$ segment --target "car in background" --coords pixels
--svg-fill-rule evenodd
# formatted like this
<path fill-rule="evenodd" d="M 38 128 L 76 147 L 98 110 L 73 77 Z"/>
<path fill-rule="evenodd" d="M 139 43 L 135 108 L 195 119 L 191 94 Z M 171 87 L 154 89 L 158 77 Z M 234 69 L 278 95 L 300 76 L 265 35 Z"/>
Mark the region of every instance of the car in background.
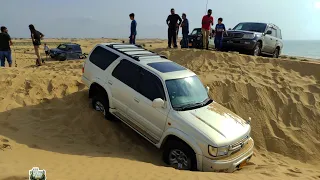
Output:
<path fill-rule="evenodd" d="M 241 22 L 235 26 L 232 30 L 228 30 L 224 35 L 223 42 L 222 41 L 223 49 L 226 50 L 246 51 L 250 54 L 255 56 L 264 55 L 270 55 L 274 57 L 274 58 L 278 58 L 283 48 L 283 44 L 281 30 L 278 26 L 270 23 L 246 22 Z"/>
<path fill-rule="evenodd" d="M 202 48 L 203 46 L 202 33 L 201 28 L 195 28 L 188 36 L 189 41 L 188 44 L 189 48 Z M 209 46 L 207 47 L 212 47 L 213 49 L 214 45 L 214 37 L 210 36 L 209 41 L 208 40 Z M 180 42 L 180 45 L 182 45 L 182 39 Z"/>
<path fill-rule="evenodd" d="M 81 45 L 74 43 L 65 43 L 58 45 L 58 47 L 53 49 L 50 49 L 49 54 L 52 59 L 56 59 L 62 61 L 69 59 L 81 59 L 85 58 L 83 54 L 82 53 Z"/>

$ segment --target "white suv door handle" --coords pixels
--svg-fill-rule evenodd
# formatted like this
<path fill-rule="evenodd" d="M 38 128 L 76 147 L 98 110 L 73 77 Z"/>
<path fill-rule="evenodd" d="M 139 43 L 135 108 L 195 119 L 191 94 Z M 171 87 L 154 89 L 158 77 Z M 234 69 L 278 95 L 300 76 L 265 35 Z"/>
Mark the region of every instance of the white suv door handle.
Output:
<path fill-rule="evenodd" d="M 111 82 L 109 79 L 108 84 L 112 85 L 113 84 L 112 81 Z"/>
<path fill-rule="evenodd" d="M 135 98 L 134 97 L 134 101 L 138 103 L 139 103 L 139 99 Z"/>

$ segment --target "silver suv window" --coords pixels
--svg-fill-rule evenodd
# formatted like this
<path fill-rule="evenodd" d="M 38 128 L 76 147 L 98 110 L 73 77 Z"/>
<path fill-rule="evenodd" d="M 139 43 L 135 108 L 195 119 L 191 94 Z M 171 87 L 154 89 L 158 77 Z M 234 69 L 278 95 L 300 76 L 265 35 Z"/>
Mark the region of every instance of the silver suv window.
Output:
<path fill-rule="evenodd" d="M 108 68 L 110 64 L 114 62 L 119 56 L 116 54 L 111 52 L 106 49 L 103 48 L 99 46 L 97 46 L 93 51 L 91 54 L 89 58 L 90 62 L 91 62 L 101 69 L 104 70 Z"/>

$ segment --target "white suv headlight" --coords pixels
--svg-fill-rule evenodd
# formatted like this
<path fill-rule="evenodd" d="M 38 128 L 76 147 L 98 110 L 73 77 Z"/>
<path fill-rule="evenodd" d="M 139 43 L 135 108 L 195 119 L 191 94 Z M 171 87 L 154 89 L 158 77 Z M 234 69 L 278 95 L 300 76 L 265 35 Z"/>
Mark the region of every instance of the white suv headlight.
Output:
<path fill-rule="evenodd" d="M 228 154 L 229 148 L 229 146 L 226 146 L 217 148 L 209 145 L 208 148 L 208 153 L 212 156 L 216 157 L 220 156 L 224 156 Z"/>
<path fill-rule="evenodd" d="M 255 34 L 244 34 L 242 38 L 245 39 L 253 39 L 255 36 Z"/>

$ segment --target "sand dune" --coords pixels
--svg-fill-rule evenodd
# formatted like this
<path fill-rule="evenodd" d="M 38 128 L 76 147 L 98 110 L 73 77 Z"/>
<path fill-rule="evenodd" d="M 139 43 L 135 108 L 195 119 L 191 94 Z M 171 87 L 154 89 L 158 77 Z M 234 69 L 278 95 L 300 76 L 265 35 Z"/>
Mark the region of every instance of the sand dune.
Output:
<path fill-rule="evenodd" d="M 20 46 L 16 53 L 18 68 L 4 68 L 0 70 L 0 179 L 25 179 L 28 174 L 28 170 L 35 166 L 46 169 L 49 179 L 183 179 L 292 179 L 320 179 L 320 108 L 320 64 L 309 61 L 294 61 L 285 59 L 257 58 L 238 54 L 193 50 L 178 50 L 156 49 L 154 50 L 185 66 L 198 74 L 203 82 L 209 86 L 212 98 L 238 114 L 243 118 L 252 117 L 252 136 L 255 141 L 255 153 L 251 163 L 243 169 L 232 174 L 220 173 L 185 172 L 166 167 L 161 160 L 161 152 L 130 129 L 121 123 L 105 121 L 100 114 L 91 109 L 88 97 L 88 90 L 81 82 L 81 69 L 83 61 L 78 60 L 62 62 L 48 62 L 42 67 L 34 68 L 34 56 L 25 52 L 31 46 Z M 80 40 L 79 42 L 88 52 L 98 40 Z M 151 44 L 149 40 L 145 42 L 147 47 Z M 160 46 L 156 44 L 152 48 Z"/>

